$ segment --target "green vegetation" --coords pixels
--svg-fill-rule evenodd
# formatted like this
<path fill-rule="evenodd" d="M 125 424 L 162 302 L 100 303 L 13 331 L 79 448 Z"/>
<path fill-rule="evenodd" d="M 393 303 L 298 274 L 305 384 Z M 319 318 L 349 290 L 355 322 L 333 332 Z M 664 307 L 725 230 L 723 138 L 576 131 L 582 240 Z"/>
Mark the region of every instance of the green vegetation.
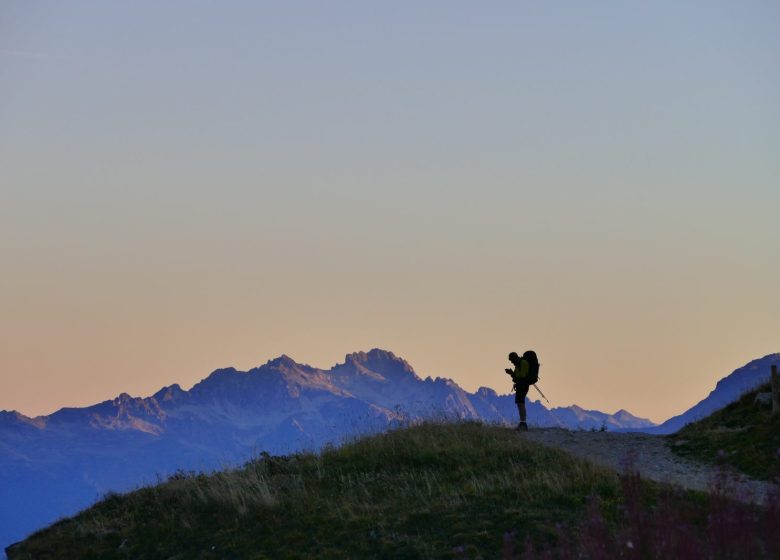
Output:
<path fill-rule="evenodd" d="M 740 472 L 759 479 L 767 480 L 780 475 L 780 463 L 778 455 L 780 448 L 780 415 L 772 417 L 770 408 L 753 404 L 757 393 L 769 391 L 769 385 L 764 385 L 758 389 L 745 394 L 736 402 L 716 412 L 704 419 L 688 425 L 670 438 L 672 449 L 682 456 L 714 464 L 719 463 L 732 467 Z"/>
<path fill-rule="evenodd" d="M 561 452 L 530 443 L 511 430 L 472 423 L 426 424 L 371 437 L 323 453 L 261 458 L 239 469 L 207 475 L 179 474 L 161 484 L 110 497 L 79 514 L 35 534 L 12 552 L 10 559 L 113 558 L 256 558 L 453 558 L 453 547 L 461 547 L 467 557 L 499 557 L 504 532 L 516 529 L 520 544 L 528 537 L 543 547 L 555 541 L 558 522 L 573 526 L 583 517 L 589 496 L 597 496 L 605 512 L 616 512 L 620 494 L 619 476 Z"/>
<path fill-rule="evenodd" d="M 515 560 L 594 558 L 780 558 L 780 489 L 769 493 L 763 506 L 751 505 L 732 492 L 726 478 L 707 495 L 642 481 L 636 471 L 618 475 L 558 451 L 535 444 L 509 429 L 472 423 L 441 424 L 429 423 L 362 439 L 322 453 L 275 457 L 264 455 L 241 468 L 208 475 L 181 473 L 162 483 L 123 495 L 113 495 L 76 516 L 56 523 L 9 550 L 9 559 L 115 559 L 418 558 L 500 558 Z"/>

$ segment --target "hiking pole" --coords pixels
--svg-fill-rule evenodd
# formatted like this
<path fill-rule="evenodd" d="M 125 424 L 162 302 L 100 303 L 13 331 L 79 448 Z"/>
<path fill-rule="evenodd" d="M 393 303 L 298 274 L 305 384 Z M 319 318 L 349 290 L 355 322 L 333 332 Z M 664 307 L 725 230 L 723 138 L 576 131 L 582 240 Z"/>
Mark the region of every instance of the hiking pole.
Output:
<path fill-rule="evenodd" d="M 544 394 L 537 386 L 536 384 L 532 385 L 545 400 L 549 405 L 550 403 L 550 402 Z"/>

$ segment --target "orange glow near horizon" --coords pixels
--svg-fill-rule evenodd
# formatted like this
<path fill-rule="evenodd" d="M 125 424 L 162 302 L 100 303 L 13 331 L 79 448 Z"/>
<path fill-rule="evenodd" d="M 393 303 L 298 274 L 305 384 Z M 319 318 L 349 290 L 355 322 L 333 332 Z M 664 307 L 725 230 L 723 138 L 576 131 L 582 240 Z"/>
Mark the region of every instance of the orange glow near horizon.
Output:
<path fill-rule="evenodd" d="M 175 3 L 11 5 L 3 9 L 0 54 L 0 171 L 0 408 L 35 415 L 112 398 L 123 391 L 143 397 L 172 382 L 187 388 L 220 367 L 251 368 L 283 353 L 326 370 L 352 351 L 385 348 L 407 359 L 421 376 L 450 377 L 470 392 L 483 385 L 507 392 L 506 354 L 535 348 L 542 363 L 541 386 L 554 405 L 629 412 L 660 422 L 703 399 L 717 380 L 753 359 L 780 350 L 780 234 L 780 111 L 778 4 L 714 2 L 705 7 L 667 2 L 628 6 L 571 4 L 565 11 L 543 3 L 495 5 L 449 2 L 438 11 L 411 3 L 342 6 L 240 1 L 230 5 L 192 3 L 185 21 Z"/>

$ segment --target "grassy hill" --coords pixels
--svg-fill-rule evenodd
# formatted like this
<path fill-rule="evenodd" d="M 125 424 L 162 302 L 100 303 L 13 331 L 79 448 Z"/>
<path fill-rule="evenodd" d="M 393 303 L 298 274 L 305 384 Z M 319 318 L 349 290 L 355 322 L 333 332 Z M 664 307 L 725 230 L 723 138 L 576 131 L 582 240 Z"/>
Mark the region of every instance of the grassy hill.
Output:
<path fill-rule="evenodd" d="M 462 544 L 497 556 L 503 532 L 516 528 L 541 540 L 554 533 L 555 523 L 575 520 L 581 514 L 587 496 L 596 492 L 608 501 L 618 494 L 617 476 L 558 452 L 527 443 L 515 431 L 476 424 L 441 425 L 429 424 L 366 438 L 319 455 L 305 454 L 286 457 L 265 457 L 236 470 L 207 475 L 179 475 L 159 485 L 120 496 L 112 496 L 75 517 L 60 522 L 28 539 L 10 558 L 63 558 L 63 553 L 82 558 L 297 558 L 310 555 L 326 558 L 363 557 L 451 557 L 453 548 Z"/>
<path fill-rule="evenodd" d="M 738 471 L 758 479 L 768 480 L 780 475 L 780 415 L 771 417 L 771 408 L 764 406 L 755 406 L 754 400 L 757 393 L 770 391 L 770 386 L 766 384 L 756 390 L 746 393 L 737 401 L 701 420 L 687 425 L 670 438 L 673 450 L 682 456 L 714 464 L 719 463 L 733 467 Z"/>
<path fill-rule="evenodd" d="M 728 500 L 716 499 L 717 510 L 712 510 L 703 494 L 683 493 L 604 470 L 560 452 L 526 441 L 521 434 L 502 428 L 470 423 L 453 424 L 426 424 L 369 437 L 324 453 L 259 458 L 241 468 L 208 475 L 181 474 L 155 486 L 107 498 L 76 516 L 60 521 L 9 550 L 9 559 L 166 559 L 401 558 L 514 558 L 522 548 L 524 560 L 539 557 L 574 558 L 583 551 L 593 558 L 696 557 L 687 553 L 700 550 L 704 558 L 737 532 L 740 555 L 748 542 L 758 551 L 774 550 L 758 532 L 766 523 L 780 520 L 748 507 L 730 508 Z M 537 556 L 534 550 L 555 549 L 556 556 Z M 726 519 L 710 537 L 709 527 L 720 518 Z"/>

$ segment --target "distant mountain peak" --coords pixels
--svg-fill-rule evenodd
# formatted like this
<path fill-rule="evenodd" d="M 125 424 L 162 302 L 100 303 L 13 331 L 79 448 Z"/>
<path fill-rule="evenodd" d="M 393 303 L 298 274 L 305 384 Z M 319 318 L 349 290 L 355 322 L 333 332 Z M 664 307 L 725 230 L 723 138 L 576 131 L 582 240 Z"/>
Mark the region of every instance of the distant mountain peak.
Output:
<path fill-rule="evenodd" d="M 406 361 L 396 356 L 393 352 L 384 350 L 375 347 L 367 352 L 363 351 L 354 352 L 346 355 L 345 360 L 347 362 L 352 362 L 365 363 L 371 361 L 395 361 L 404 362 Z"/>
<path fill-rule="evenodd" d="M 32 420 L 32 419 L 15 410 L 0 410 L 0 421 L 5 420 L 12 421 L 21 421 L 28 422 Z"/>
<path fill-rule="evenodd" d="M 39 428 L 44 428 L 46 423 L 46 417 L 38 417 L 32 418 L 14 410 L 8 411 L 4 410 L 0 410 L 0 427 L 4 424 L 11 425 L 11 424 L 18 425 L 30 425 Z"/>
<path fill-rule="evenodd" d="M 278 357 L 268 361 L 266 365 L 272 367 L 281 367 L 292 368 L 296 367 L 300 365 L 296 361 L 286 354 L 282 354 L 282 355 Z"/>
<path fill-rule="evenodd" d="M 215 370 L 210 374 L 209 374 L 205 380 L 208 380 L 221 378 L 228 377 L 239 372 L 233 367 L 227 367 L 225 368 L 219 368 Z"/>
<path fill-rule="evenodd" d="M 355 365 L 359 368 L 364 368 L 381 374 L 389 378 L 394 378 L 410 376 L 416 379 L 419 379 L 415 371 L 407 361 L 395 355 L 393 352 L 384 350 L 375 348 L 367 352 L 360 351 L 345 355 L 345 365 Z"/>
<path fill-rule="evenodd" d="M 177 398 L 186 394 L 186 392 L 179 386 L 181 385 L 175 383 L 169 386 L 164 387 L 154 394 L 153 398 L 159 401 L 163 402 L 175 400 Z"/>
<path fill-rule="evenodd" d="M 482 397 L 492 397 L 494 398 L 498 396 L 496 391 L 494 389 L 487 387 L 482 386 L 484 387 L 480 387 L 477 391 L 476 394 Z"/>

